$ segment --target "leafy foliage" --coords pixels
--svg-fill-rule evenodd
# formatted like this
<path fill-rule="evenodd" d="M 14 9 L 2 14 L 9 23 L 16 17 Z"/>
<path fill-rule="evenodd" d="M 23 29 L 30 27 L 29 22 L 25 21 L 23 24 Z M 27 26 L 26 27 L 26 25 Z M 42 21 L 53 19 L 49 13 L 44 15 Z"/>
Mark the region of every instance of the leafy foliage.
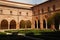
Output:
<path fill-rule="evenodd" d="M 56 21 L 60 21 L 60 12 L 56 12 L 58 13 L 55 13 L 48 18 L 48 20 L 47 20 L 49 25 L 52 24 L 56 23 L 54 22 Z"/>

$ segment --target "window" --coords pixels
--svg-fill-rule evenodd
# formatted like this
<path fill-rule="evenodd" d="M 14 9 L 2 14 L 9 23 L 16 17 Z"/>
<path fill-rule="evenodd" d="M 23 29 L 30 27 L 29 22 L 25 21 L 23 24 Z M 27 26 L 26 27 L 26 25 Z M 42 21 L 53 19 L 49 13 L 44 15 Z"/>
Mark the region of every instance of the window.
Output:
<path fill-rule="evenodd" d="M 44 13 L 44 9 L 42 9 L 42 13 Z"/>
<path fill-rule="evenodd" d="M 11 16 L 12 15 L 12 11 L 10 11 Z"/>
<path fill-rule="evenodd" d="M 51 12 L 50 7 L 48 7 L 48 12 Z"/>
<path fill-rule="evenodd" d="M 21 16 L 21 12 L 19 12 L 20 17 Z"/>
<path fill-rule="evenodd" d="M 26 13 L 27 15 L 28 17 L 28 13 Z"/>
<path fill-rule="evenodd" d="M 2 14 L 2 10 L 0 10 L 1 15 Z"/>
<path fill-rule="evenodd" d="M 35 9 L 33 12 L 33 15 L 35 15 Z"/>
<path fill-rule="evenodd" d="M 42 12 L 40 8 L 40 10 L 40 15 Z"/>
<path fill-rule="evenodd" d="M 38 16 L 40 14 L 40 10 L 38 8 Z"/>
<path fill-rule="evenodd" d="M 55 5 L 53 5 L 53 11 L 55 11 Z"/>

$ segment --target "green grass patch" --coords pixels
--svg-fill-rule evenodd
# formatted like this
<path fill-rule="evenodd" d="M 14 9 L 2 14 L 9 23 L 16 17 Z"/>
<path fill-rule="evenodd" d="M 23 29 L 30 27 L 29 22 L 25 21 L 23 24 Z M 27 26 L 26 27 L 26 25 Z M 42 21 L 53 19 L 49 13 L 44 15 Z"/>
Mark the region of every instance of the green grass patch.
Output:
<path fill-rule="evenodd" d="M 29 33 L 33 32 L 35 36 L 36 35 L 41 35 L 42 32 L 54 32 L 51 30 L 38 30 L 34 29 L 36 30 L 13 30 L 5 31 L 6 33 L 10 33 L 17 32 L 23 34 Z"/>
<path fill-rule="evenodd" d="M 0 35 L 6 35 L 6 32 L 0 32 Z"/>

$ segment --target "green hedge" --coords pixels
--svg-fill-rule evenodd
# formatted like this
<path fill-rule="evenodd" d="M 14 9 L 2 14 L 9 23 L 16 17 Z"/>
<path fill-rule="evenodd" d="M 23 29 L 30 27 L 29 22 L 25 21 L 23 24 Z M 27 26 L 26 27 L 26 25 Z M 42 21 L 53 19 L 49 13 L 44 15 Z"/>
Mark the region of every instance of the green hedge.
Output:
<path fill-rule="evenodd" d="M 24 34 L 32 32 L 35 34 L 33 35 L 41 35 L 41 32 L 54 32 L 51 30 L 8 30 L 10 31 L 5 31 L 6 33 L 10 33 L 17 32 L 23 34 Z"/>
<path fill-rule="evenodd" d="M 0 32 L 0 35 L 6 35 L 6 32 Z"/>

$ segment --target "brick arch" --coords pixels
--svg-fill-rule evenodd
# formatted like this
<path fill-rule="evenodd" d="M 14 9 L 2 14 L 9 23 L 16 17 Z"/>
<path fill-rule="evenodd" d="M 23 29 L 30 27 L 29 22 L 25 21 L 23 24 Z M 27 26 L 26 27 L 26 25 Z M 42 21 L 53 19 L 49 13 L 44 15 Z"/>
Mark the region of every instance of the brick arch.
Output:
<path fill-rule="evenodd" d="M 35 28 L 37 28 L 37 21 L 35 19 Z"/>
<path fill-rule="evenodd" d="M 1 29 L 8 29 L 8 21 L 4 19 L 4 20 L 1 21 Z"/>
<path fill-rule="evenodd" d="M 40 28 L 40 20 L 38 18 L 38 28 Z"/>
<path fill-rule="evenodd" d="M 46 14 L 45 16 L 44 14 L 44 19 L 48 19 L 49 17 L 50 16 Z"/>
<path fill-rule="evenodd" d="M 16 29 L 16 21 L 15 20 L 11 20 L 10 23 L 10 29 Z"/>
<path fill-rule="evenodd" d="M 23 20 L 21 20 L 19 25 L 21 29 L 22 28 L 25 28 L 25 21 Z"/>
<path fill-rule="evenodd" d="M 26 26 L 27 28 L 31 28 L 31 21 L 29 20 L 26 21 Z"/>
<path fill-rule="evenodd" d="M 43 28 L 46 28 L 46 21 L 47 20 L 43 19 Z"/>

